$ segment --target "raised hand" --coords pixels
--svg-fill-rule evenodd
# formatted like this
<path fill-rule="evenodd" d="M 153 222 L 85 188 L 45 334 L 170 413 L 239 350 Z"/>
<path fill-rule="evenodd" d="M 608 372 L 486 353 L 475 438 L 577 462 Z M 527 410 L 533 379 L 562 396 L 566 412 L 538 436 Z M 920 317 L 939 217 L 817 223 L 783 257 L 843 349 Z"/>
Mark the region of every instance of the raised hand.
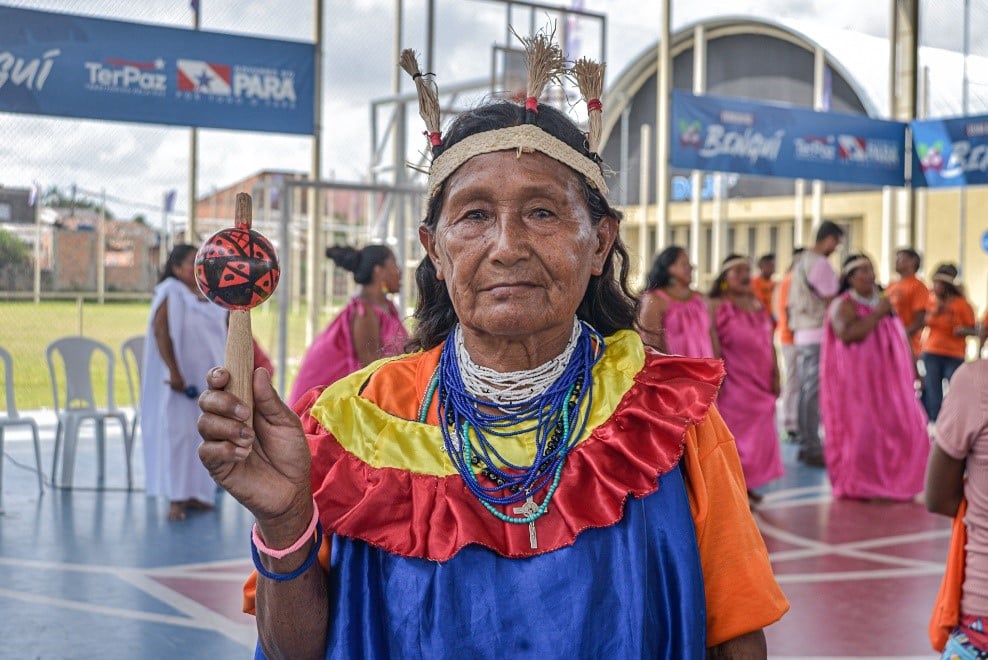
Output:
<path fill-rule="evenodd" d="M 202 413 L 198 422 L 198 429 L 204 441 L 199 450 L 200 459 L 216 482 L 253 513 L 268 543 L 276 543 L 275 536 L 285 536 L 293 540 L 311 517 L 310 453 L 298 416 L 278 396 L 265 369 L 256 369 L 253 374 L 254 409 L 253 429 L 244 422 L 249 418 L 249 408 L 232 394 L 223 390 L 229 379 L 229 372 L 220 366 L 207 373 L 208 390 L 200 396 L 199 403 Z"/>

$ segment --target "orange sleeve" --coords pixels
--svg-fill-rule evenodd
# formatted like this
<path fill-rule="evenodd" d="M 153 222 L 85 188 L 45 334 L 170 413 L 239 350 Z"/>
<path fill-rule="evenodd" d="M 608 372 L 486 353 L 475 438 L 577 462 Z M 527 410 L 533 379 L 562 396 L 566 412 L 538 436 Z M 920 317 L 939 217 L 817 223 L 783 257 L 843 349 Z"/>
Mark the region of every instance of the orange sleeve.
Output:
<path fill-rule="evenodd" d="M 707 646 L 711 647 L 767 626 L 780 619 L 789 608 L 789 603 L 775 580 L 765 544 L 750 512 L 745 483 L 734 440 L 716 409 L 712 406 L 704 421 L 687 432 L 684 458 L 688 492 L 695 524 L 703 575 L 707 612 Z"/>
<path fill-rule="evenodd" d="M 248 614 L 256 615 L 256 605 L 257 571 L 255 570 L 250 574 L 245 583 L 243 589 L 243 604 L 242 611 Z M 324 534 L 323 541 L 318 554 L 318 562 L 323 569 L 328 575 L 330 559 L 332 540 L 330 535 Z"/>

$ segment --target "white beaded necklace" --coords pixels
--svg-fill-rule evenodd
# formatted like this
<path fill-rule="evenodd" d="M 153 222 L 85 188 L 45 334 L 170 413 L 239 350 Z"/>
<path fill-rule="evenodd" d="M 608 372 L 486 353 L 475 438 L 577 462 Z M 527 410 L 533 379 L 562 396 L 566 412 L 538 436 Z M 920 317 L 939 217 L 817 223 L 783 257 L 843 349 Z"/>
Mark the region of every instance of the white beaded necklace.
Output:
<path fill-rule="evenodd" d="M 498 406 L 523 403 L 543 394 L 563 373 L 573 354 L 582 331 L 582 326 L 579 320 L 574 316 L 573 329 L 567 345 L 557 357 L 533 369 L 508 372 L 500 372 L 474 363 L 464 346 L 461 328 L 458 324 L 453 332 L 457 363 L 464 386 L 471 396 L 488 401 Z"/>

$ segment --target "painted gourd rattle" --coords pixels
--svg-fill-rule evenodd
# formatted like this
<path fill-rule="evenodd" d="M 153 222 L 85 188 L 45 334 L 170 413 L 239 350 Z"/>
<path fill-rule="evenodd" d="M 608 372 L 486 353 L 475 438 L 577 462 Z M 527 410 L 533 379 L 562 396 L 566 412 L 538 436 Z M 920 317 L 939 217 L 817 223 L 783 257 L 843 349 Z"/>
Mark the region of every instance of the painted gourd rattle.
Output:
<path fill-rule="evenodd" d="M 236 197 L 235 226 L 218 231 L 203 243 L 195 258 L 195 276 L 200 290 L 212 302 L 230 310 L 229 324 L 224 366 L 230 373 L 230 380 L 225 390 L 234 394 L 250 408 L 251 415 L 247 423 L 252 426 L 253 401 L 252 382 L 254 367 L 250 309 L 262 303 L 274 292 L 280 277 L 278 258 L 272 245 L 263 235 L 251 229 L 252 217 L 252 202 L 250 194 L 238 193 Z"/>

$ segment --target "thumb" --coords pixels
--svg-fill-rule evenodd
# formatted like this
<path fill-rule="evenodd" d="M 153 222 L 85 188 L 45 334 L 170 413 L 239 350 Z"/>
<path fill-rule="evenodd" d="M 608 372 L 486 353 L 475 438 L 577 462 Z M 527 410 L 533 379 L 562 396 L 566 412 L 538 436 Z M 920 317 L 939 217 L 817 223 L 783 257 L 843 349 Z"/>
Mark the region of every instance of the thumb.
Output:
<path fill-rule="evenodd" d="M 272 421 L 284 416 L 294 416 L 292 410 L 282 401 L 271 380 L 271 374 L 265 368 L 258 368 L 254 370 L 253 379 L 254 413 Z"/>

